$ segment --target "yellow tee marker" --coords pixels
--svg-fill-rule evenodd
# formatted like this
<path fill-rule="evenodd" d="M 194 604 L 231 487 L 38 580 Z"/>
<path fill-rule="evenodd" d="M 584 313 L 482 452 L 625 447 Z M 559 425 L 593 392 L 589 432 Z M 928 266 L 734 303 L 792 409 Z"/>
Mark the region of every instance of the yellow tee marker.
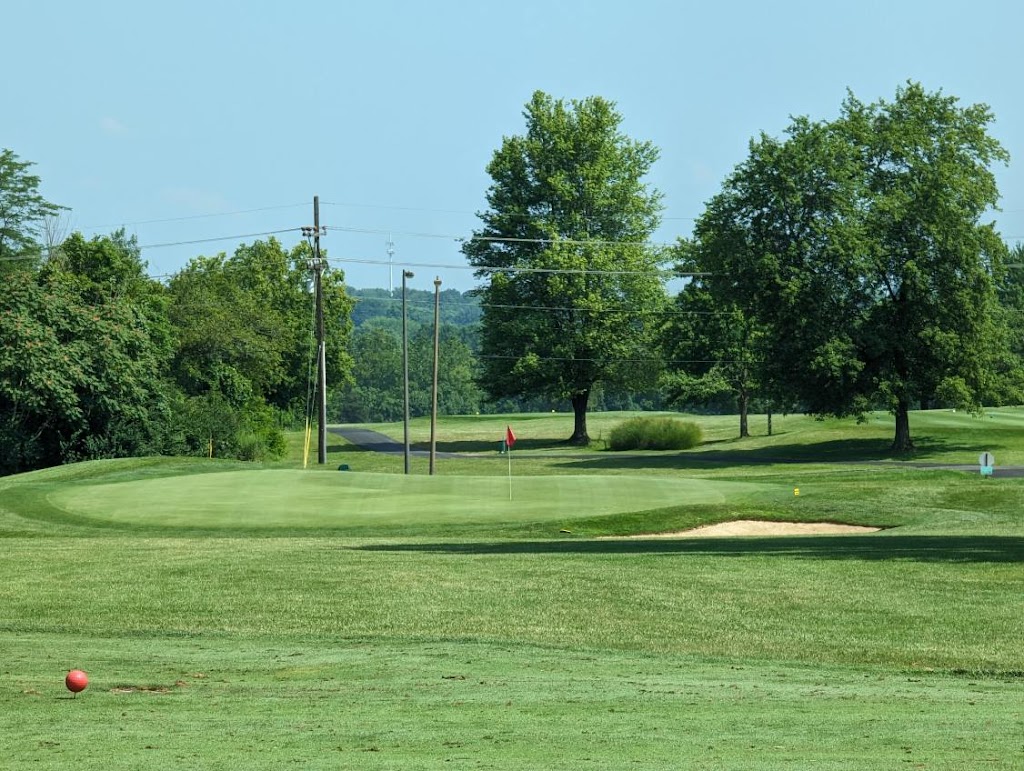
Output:
<path fill-rule="evenodd" d="M 800 491 L 798 487 L 796 488 L 794 488 L 794 496 L 798 496 L 797 497 L 800 495 Z"/>

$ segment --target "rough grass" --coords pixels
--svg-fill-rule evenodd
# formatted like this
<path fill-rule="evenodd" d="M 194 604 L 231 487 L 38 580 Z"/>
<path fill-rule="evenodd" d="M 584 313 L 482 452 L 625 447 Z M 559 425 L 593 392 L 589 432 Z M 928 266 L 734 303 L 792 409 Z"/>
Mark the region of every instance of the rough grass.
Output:
<path fill-rule="evenodd" d="M 695 423 L 667 417 L 637 417 L 626 420 L 612 430 L 609 440 L 609 448 L 615 451 L 638 450 L 687 450 L 699 445 L 702 439 L 701 428 Z"/>

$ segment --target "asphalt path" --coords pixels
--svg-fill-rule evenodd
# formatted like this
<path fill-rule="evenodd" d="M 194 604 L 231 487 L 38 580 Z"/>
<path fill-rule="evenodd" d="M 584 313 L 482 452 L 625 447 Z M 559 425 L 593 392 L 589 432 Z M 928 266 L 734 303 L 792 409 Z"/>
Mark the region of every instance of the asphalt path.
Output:
<path fill-rule="evenodd" d="M 384 434 L 373 430 L 343 426 L 328 427 L 329 432 L 340 436 L 352 443 L 365 449 L 377 452 L 394 455 L 404 455 L 404 445 Z M 436 458 L 463 458 L 476 456 L 447 452 L 436 452 Z M 429 450 L 410 449 L 410 455 L 428 457 Z"/>
<path fill-rule="evenodd" d="M 333 426 L 329 431 L 364 449 L 387 454 L 404 455 L 404 445 L 382 433 L 368 429 L 343 426 Z M 834 461 L 838 463 L 858 465 L 881 465 L 891 467 L 910 467 L 914 468 L 961 471 L 967 473 L 979 473 L 979 466 L 971 464 L 945 464 L 910 461 Z M 731 460 L 741 463 L 807 463 L 805 460 L 796 461 L 792 459 L 736 456 L 724 457 L 716 453 L 703 456 L 699 454 L 686 455 L 687 460 L 702 460 L 710 462 L 727 462 Z M 995 466 L 992 477 L 1008 478 L 1015 477 L 1024 477 L 1024 466 Z M 474 458 L 489 457 L 489 454 L 474 454 L 443 452 L 438 451 L 435 456 L 439 458 Z M 429 456 L 429 450 L 410 449 L 410 455 L 425 457 Z M 585 454 L 577 457 L 593 459 L 594 454 Z M 616 457 L 627 457 L 628 453 L 616 453 Z M 558 455 L 563 458 L 570 457 L 563 454 Z M 634 457 L 646 457 L 641 454 Z"/>

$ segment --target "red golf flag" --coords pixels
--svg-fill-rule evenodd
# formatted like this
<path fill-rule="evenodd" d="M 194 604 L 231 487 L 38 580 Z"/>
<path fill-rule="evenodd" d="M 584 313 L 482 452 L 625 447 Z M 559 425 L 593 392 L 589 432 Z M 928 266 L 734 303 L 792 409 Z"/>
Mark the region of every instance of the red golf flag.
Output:
<path fill-rule="evenodd" d="M 506 445 L 510 450 L 515 442 L 516 438 L 510 426 L 506 426 Z"/>

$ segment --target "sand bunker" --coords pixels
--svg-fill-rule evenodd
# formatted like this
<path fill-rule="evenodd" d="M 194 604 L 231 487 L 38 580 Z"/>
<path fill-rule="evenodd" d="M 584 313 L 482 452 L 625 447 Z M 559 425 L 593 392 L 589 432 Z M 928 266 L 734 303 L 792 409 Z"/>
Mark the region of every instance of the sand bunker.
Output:
<path fill-rule="evenodd" d="M 882 528 L 838 524 L 821 522 L 817 523 L 778 522 L 746 520 L 738 520 L 677 532 L 623 536 L 623 538 L 702 538 L 725 537 L 772 537 L 770 536 L 857 534 L 877 532 Z"/>

